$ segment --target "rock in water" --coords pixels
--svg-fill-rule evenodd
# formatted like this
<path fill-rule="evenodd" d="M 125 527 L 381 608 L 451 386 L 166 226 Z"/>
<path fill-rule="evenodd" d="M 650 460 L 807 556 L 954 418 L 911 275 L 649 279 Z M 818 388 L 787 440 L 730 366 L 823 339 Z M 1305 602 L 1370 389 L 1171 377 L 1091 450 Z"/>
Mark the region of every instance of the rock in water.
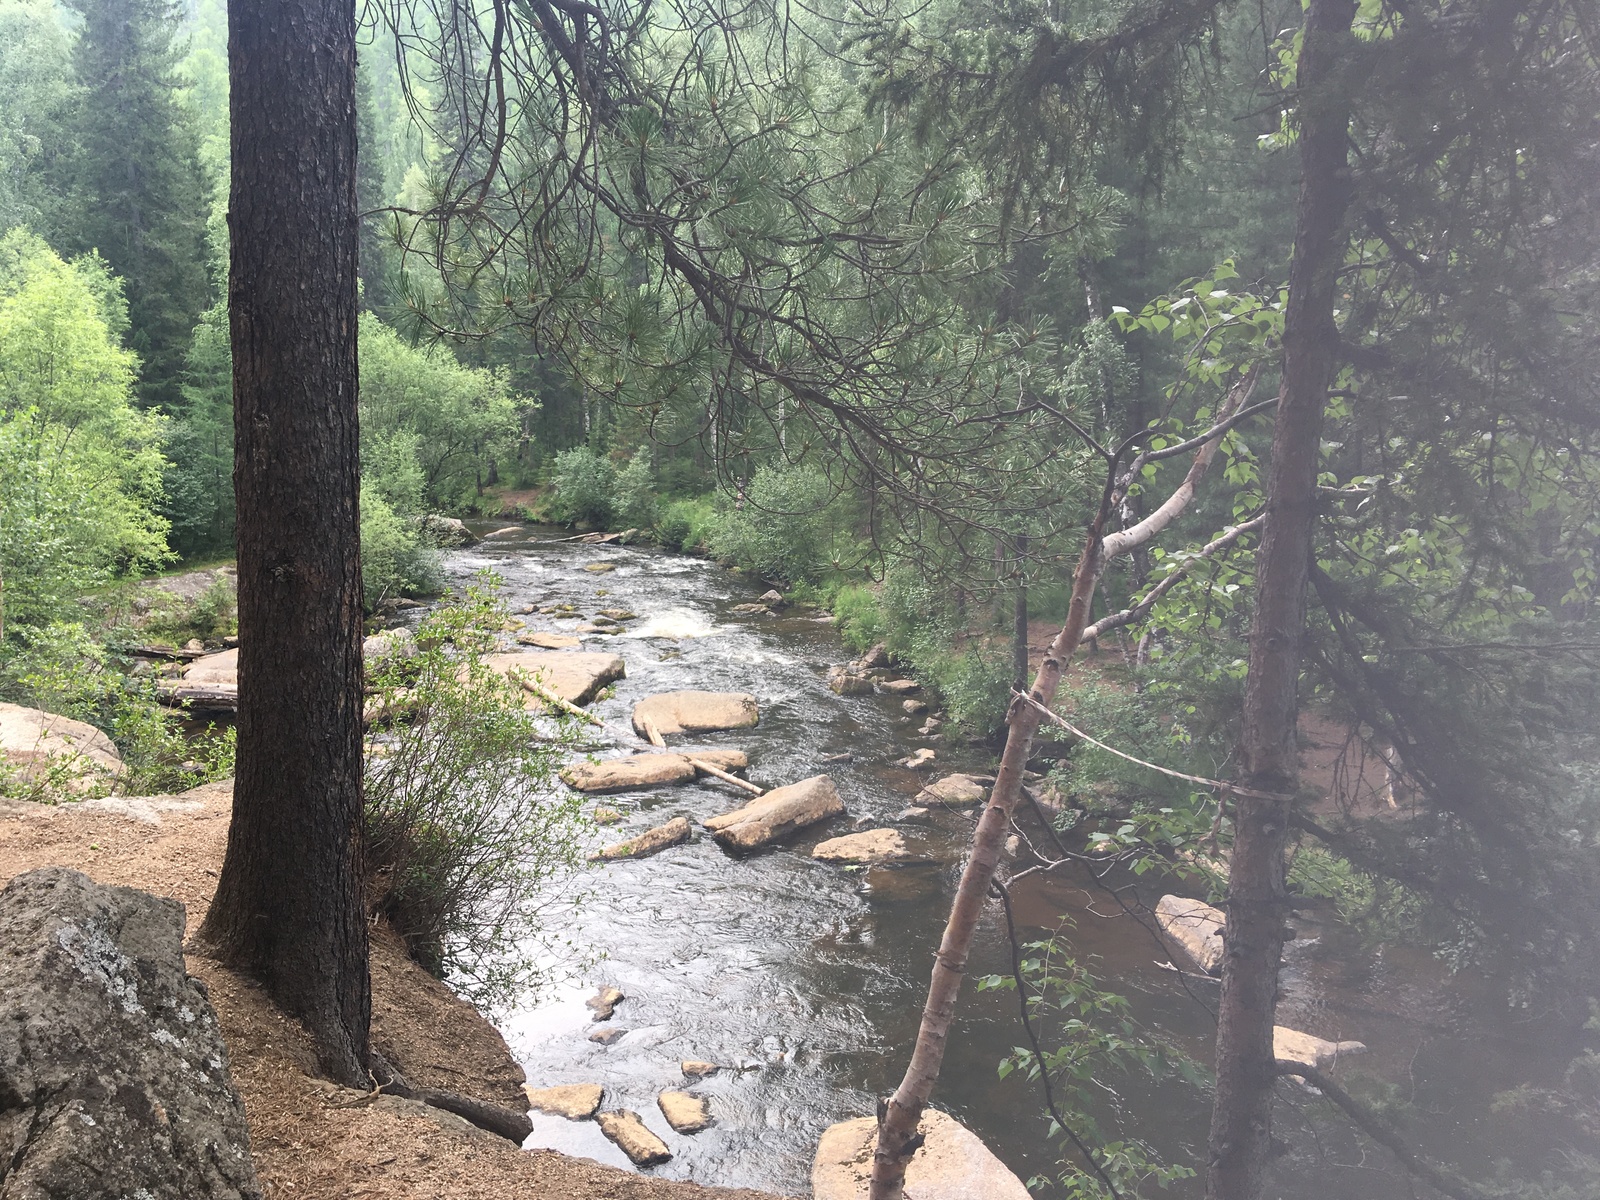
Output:
<path fill-rule="evenodd" d="M 623 1037 L 628 1031 L 619 1027 L 608 1027 L 594 1031 L 588 1035 L 588 1040 L 603 1045 L 609 1045 Z"/>
<path fill-rule="evenodd" d="M 363 659 L 369 668 L 383 665 L 386 661 L 391 659 L 403 661 L 415 658 L 420 653 L 414 635 L 409 628 L 397 628 L 378 632 L 365 638 L 362 647 Z M 230 666 L 234 674 L 230 682 L 236 683 L 236 650 L 235 659 Z"/>
<path fill-rule="evenodd" d="M 591 793 L 613 792 L 679 783 L 693 779 L 697 772 L 686 754 L 647 753 L 594 763 L 584 762 L 571 763 L 561 771 L 561 779 L 576 790 Z M 748 766 L 748 757 L 739 750 L 705 750 L 693 752 L 693 757 L 728 771 L 736 771 Z"/>
<path fill-rule="evenodd" d="M 1173 895 L 1167 895 L 1160 898 L 1156 907 L 1156 917 L 1163 930 L 1201 970 L 1216 975 L 1220 970 L 1225 950 L 1224 938 L 1226 918 L 1223 912 L 1200 901 Z"/>
<path fill-rule="evenodd" d="M 632 721 L 636 734 L 648 736 L 643 721 L 648 720 L 662 736 L 689 733 L 700 733 L 756 726 L 760 717 L 754 696 L 744 693 L 723 693 L 689 690 L 659 693 L 640 701 L 633 710 Z"/>
<path fill-rule="evenodd" d="M 910 861 L 915 857 L 908 850 L 901 834 L 891 829 L 874 829 L 826 840 L 815 847 L 813 857 L 822 861 L 847 864 L 869 864 Z"/>
<path fill-rule="evenodd" d="M 531 1109 L 573 1120 L 592 1118 L 600 1105 L 603 1094 L 603 1086 L 596 1084 L 582 1084 L 564 1085 L 545 1088 L 535 1088 L 525 1084 L 523 1089 Z"/>
<path fill-rule="evenodd" d="M 705 1099 L 683 1091 L 668 1090 L 658 1096 L 658 1104 L 668 1123 L 676 1133 L 691 1134 L 702 1131 L 713 1123 L 708 1103 Z"/>
<path fill-rule="evenodd" d="M 966 807 L 982 803 L 988 796 L 988 786 L 978 777 L 965 774 L 952 774 L 924 787 L 913 800 L 916 805 L 926 807 L 941 805 L 952 807 Z"/>
<path fill-rule="evenodd" d="M 116 748 L 105 734 L 92 725 L 38 709 L 0 702 L 0 757 L 19 768 L 26 779 L 35 779 L 57 766 L 64 768 L 68 788 L 74 791 L 87 791 L 106 784 L 123 770 L 123 764 Z"/>
<path fill-rule="evenodd" d="M 865 675 L 851 670 L 844 666 L 835 666 L 829 670 L 826 680 L 828 687 L 837 694 L 844 696 L 872 695 L 874 689 L 872 680 Z"/>
<path fill-rule="evenodd" d="M 920 685 L 917 681 L 910 679 L 898 679 L 885 681 L 878 685 L 880 690 L 884 693 L 905 695 L 920 691 Z"/>
<path fill-rule="evenodd" d="M 943 1112 L 928 1108 L 917 1128 L 926 1141 L 913 1155 L 906 1169 L 904 1192 L 906 1200 L 1031 1200 L 1026 1187 L 972 1132 Z M 866 1200 L 877 1129 L 875 1117 L 865 1117 L 832 1125 L 821 1136 L 812 1171 L 813 1200 Z"/>
<path fill-rule="evenodd" d="M 431 514 L 420 518 L 421 531 L 438 547 L 457 547 L 473 545 L 479 540 L 465 525 L 460 519 Z"/>
<path fill-rule="evenodd" d="M 680 1065 L 681 1070 L 687 1078 L 696 1079 L 704 1078 L 717 1073 L 720 1068 L 715 1064 L 698 1060 L 683 1060 Z"/>
<path fill-rule="evenodd" d="M 214 1013 L 201 987 L 186 974 L 182 952 L 184 910 L 180 904 L 132 889 L 100 886 L 76 871 L 50 867 L 16 876 L 0 895 L 0 1008 L 7 1016 L 0 1044 L 0 1139 L 5 1167 L 0 1192 L 13 1197 L 150 1197 L 204 1200 L 258 1200 L 262 1195 L 251 1161 L 244 1107 L 230 1080 L 227 1051 Z"/>
<path fill-rule="evenodd" d="M 786 606 L 787 601 L 783 595 L 774 588 L 765 593 L 759 598 L 761 602 L 774 608 L 780 608 Z"/>
<path fill-rule="evenodd" d="M 1340 1057 L 1367 1053 L 1368 1047 L 1360 1041 L 1331 1041 L 1275 1024 L 1273 1031 L 1273 1050 L 1275 1058 L 1301 1063 L 1321 1071 L 1332 1068 Z"/>
<path fill-rule="evenodd" d="M 821 775 L 769 792 L 737 810 L 711 818 L 703 823 L 724 846 L 744 850 L 760 848 L 797 830 L 844 812 L 844 807 L 833 782 L 828 775 Z"/>
<path fill-rule="evenodd" d="M 568 651 L 530 651 L 523 653 L 505 653 L 485 655 L 484 662 L 498 672 L 530 681 L 573 705 L 589 704 L 605 686 L 625 676 L 625 664 L 621 658 L 612 654 Z M 544 703 L 530 690 L 524 702 L 529 709 L 538 710 Z"/>
<path fill-rule="evenodd" d="M 581 638 L 571 635 L 541 631 L 517 634 L 516 641 L 520 644 L 550 650 L 572 649 L 581 645 Z"/>
<path fill-rule="evenodd" d="M 931 764 L 936 757 L 936 753 L 933 749 L 926 747 L 921 747 L 905 758 L 898 761 L 896 765 L 914 770 L 918 770 Z"/>
<path fill-rule="evenodd" d="M 889 665 L 889 655 L 884 643 L 879 643 L 867 651 L 860 659 L 856 660 L 855 666 L 861 671 L 884 668 Z"/>
<path fill-rule="evenodd" d="M 647 1128 L 637 1114 L 629 1110 L 599 1113 L 596 1119 L 603 1133 L 620 1148 L 637 1166 L 649 1166 L 668 1161 L 672 1156 L 664 1142 Z"/>
<path fill-rule="evenodd" d="M 680 816 L 662 825 L 623 842 L 608 846 L 589 856 L 591 862 L 644 857 L 689 840 L 692 830 L 687 819 Z"/>
<path fill-rule="evenodd" d="M 619 989 L 608 985 L 600 988 L 596 995 L 584 1002 L 594 1013 L 593 1021 L 608 1021 L 614 1013 L 615 1006 L 627 998 Z"/>

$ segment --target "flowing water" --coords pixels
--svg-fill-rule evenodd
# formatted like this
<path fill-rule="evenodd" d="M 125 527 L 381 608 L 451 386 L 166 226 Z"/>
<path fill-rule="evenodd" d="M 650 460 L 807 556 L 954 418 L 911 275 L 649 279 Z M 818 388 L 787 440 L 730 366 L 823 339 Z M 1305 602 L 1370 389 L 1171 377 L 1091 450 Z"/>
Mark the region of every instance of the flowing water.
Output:
<path fill-rule="evenodd" d="M 935 865 L 850 871 L 813 862 L 810 847 L 861 820 L 888 826 L 928 777 L 892 764 L 919 746 L 936 744 L 939 771 L 992 769 L 992 750 L 927 742 L 893 696 L 837 697 L 823 683 L 827 666 L 852 657 L 830 626 L 811 613 L 741 617 L 730 610 L 762 591 L 710 562 L 648 550 L 558 543 L 551 532 L 527 528 L 448 555 L 447 572 L 458 581 L 487 566 L 503 578 L 510 607 L 572 603 L 585 615 L 613 606 L 640 614 L 620 636 L 586 638 L 585 648 L 620 653 L 628 675 L 593 711 L 621 731 L 636 700 L 677 688 L 753 692 L 761 707 L 759 727 L 705 738 L 696 745 L 741 747 L 751 758 L 750 779 L 769 788 L 826 771 L 834 777 L 849 813 L 767 852 L 735 857 L 705 836 L 647 859 L 597 866 L 584 880 L 591 895 L 555 932 L 601 960 L 565 985 L 501 1018 L 501 1026 L 533 1085 L 600 1082 L 608 1108 L 633 1108 L 674 1152 L 657 1175 L 805 1196 L 816 1139 L 829 1123 L 866 1114 L 898 1082 L 913 1040 L 934 951 L 970 830 L 971 814 L 944 812 L 908 832 Z M 1373 1052 L 1357 1066 L 1412 1106 L 1409 1134 L 1429 1150 L 1478 1170 L 1513 1148 L 1487 1108 L 1492 1092 L 1557 1070 L 1556 1064 L 1529 1062 L 1467 1015 L 1471 1003 L 1424 952 L 1365 948 L 1340 927 L 1305 920 L 1287 954 L 1280 1022 L 1331 1039 L 1361 1039 Z M 1014 896 L 1023 938 L 1035 938 L 1071 920 L 1063 939 L 1114 989 L 1130 997 L 1135 1016 L 1202 1060 L 1208 1059 L 1216 984 L 1201 979 L 1183 987 L 1158 940 L 1121 910 L 1106 886 L 1085 876 L 1021 881 Z M 1016 1073 L 1002 1082 L 996 1064 L 1023 1039 L 1014 992 L 965 990 L 935 1102 L 971 1127 L 1023 1180 L 1051 1170 L 1055 1158 L 1038 1089 Z M 1275 1160 L 1272 1196 L 1310 1200 L 1379 1200 L 1411 1194 L 1385 1151 L 1362 1145 L 1291 1085 L 1277 1121 L 1286 1148 Z M 1104 1080 L 1105 1109 L 1133 1115 L 1131 1131 L 1181 1161 L 1202 1161 L 1208 1100 L 1184 1084 Z M 625 815 L 605 840 L 620 840 L 682 814 L 695 822 L 744 803 L 729 787 L 705 782 L 601 799 Z M 685 1087 L 680 1060 L 714 1061 L 725 1069 L 692 1089 L 709 1098 L 716 1125 L 693 1137 L 671 1133 L 655 1104 L 661 1090 Z M 537 1115 L 530 1143 L 629 1167 L 593 1124 Z M 999 907 L 991 904 L 977 942 L 973 976 L 1009 970 L 1009 948 Z M 627 994 L 611 1023 L 627 1032 L 609 1046 L 587 1040 L 596 1028 L 583 1002 L 602 983 Z M 1121 879 L 1123 900 L 1154 906 L 1161 884 Z M 529 615 L 528 629 L 571 630 L 575 621 Z M 614 566 L 604 574 L 582 569 L 596 561 Z M 1195 1182 L 1168 1194 L 1198 1195 Z"/>

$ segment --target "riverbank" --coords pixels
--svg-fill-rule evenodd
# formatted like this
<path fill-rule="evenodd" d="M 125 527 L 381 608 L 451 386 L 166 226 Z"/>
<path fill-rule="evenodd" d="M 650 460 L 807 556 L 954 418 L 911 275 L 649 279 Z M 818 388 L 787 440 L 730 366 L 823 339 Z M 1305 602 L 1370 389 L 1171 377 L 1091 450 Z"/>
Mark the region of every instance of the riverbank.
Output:
<path fill-rule="evenodd" d="M 189 945 L 187 969 L 205 982 L 230 1052 L 233 1080 L 245 1103 L 258 1173 L 267 1197 L 513 1200 L 774 1200 L 769 1193 L 708 1188 L 689 1183 L 655 1179 L 549 1151 L 525 1152 L 444 1112 L 391 1096 L 369 1103 L 364 1095 L 317 1079 L 309 1040 L 297 1023 L 281 1014 L 259 987 Z M 71 867 L 102 883 L 137 887 L 184 903 L 190 936 L 203 920 L 221 865 L 231 810 L 232 784 L 224 781 L 173 797 L 129 798 L 53 806 L 16 802 L 0 804 L 0 885 L 22 872 L 50 864 Z M 523 1072 L 494 1026 L 409 960 L 393 939 L 378 933 L 372 947 L 373 1042 L 415 1082 L 521 1108 Z"/>

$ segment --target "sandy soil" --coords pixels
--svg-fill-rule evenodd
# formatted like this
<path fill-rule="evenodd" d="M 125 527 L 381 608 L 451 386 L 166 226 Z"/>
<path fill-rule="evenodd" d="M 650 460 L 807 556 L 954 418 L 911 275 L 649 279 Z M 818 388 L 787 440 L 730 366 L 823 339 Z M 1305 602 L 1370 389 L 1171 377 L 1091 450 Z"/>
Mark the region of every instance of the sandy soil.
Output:
<path fill-rule="evenodd" d="M 545 1151 L 525 1152 L 446 1113 L 392 1097 L 374 1099 L 315 1078 L 314 1058 L 302 1027 L 278 1011 L 260 988 L 189 946 L 188 969 L 206 983 L 229 1047 L 233 1077 L 246 1105 L 256 1166 L 268 1197 L 513 1200 L 773 1200 L 766 1194 L 658 1180 Z M 50 806 L 0 802 L 0 883 L 30 868 L 67 865 L 105 883 L 139 887 L 184 903 L 192 935 L 209 904 L 224 851 L 231 806 L 231 784 L 210 784 L 182 796 Z M 523 1073 L 494 1027 L 411 962 L 392 935 L 379 933 L 373 944 L 374 1042 L 412 1081 L 520 1108 Z"/>

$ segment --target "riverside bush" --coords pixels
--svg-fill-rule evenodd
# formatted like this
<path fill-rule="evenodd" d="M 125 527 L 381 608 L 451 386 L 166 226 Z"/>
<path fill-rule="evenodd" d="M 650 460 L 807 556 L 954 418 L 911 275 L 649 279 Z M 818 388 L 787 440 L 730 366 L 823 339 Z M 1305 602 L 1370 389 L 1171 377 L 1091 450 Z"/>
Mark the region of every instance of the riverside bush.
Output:
<path fill-rule="evenodd" d="M 764 578 L 791 584 L 815 580 L 854 563 L 859 554 L 849 518 L 848 506 L 822 471 L 806 466 L 771 464 L 759 467 L 750 481 L 742 507 L 722 497 L 709 545 L 713 554 L 750 570 Z"/>
<path fill-rule="evenodd" d="M 499 582 L 488 574 L 462 595 L 448 595 L 417 627 L 415 657 L 388 656 L 367 677 L 377 710 L 403 715 L 368 744 L 364 774 L 369 904 L 395 928 L 419 962 L 479 1004 L 498 1004 L 543 982 L 552 956 L 543 932 L 543 914 L 564 899 L 559 885 L 576 874 L 588 826 L 577 797 L 553 783 L 573 728 L 565 717 L 536 716 L 525 709 L 523 689 L 484 662 L 510 617 L 491 589 Z"/>
<path fill-rule="evenodd" d="M 583 522 L 603 529 L 611 523 L 616 506 L 617 472 L 610 461 L 589 446 L 579 446 L 558 453 L 554 458 L 551 477 L 553 492 L 548 508 L 551 516 L 560 523 L 571 525 Z"/>
<path fill-rule="evenodd" d="M 364 602 L 369 611 L 374 610 L 384 598 L 401 594 L 429 594 L 439 591 L 443 579 L 437 550 L 427 542 L 421 524 L 398 514 L 369 481 L 363 479 L 360 503 L 361 564 Z"/>
<path fill-rule="evenodd" d="M 671 500 L 659 508 L 654 531 L 657 539 L 664 548 L 681 552 L 691 551 L 704 544 L 716 523 L 716 515 L 713 503 L 708 497 Z"/>
<path fill-rule="evenodd" d="M 654 528 L 657 506 L 648 452 L 641 448 L 615 476 L 612 509 L 613 520 L 622 527 L 646 530 Z"/>

